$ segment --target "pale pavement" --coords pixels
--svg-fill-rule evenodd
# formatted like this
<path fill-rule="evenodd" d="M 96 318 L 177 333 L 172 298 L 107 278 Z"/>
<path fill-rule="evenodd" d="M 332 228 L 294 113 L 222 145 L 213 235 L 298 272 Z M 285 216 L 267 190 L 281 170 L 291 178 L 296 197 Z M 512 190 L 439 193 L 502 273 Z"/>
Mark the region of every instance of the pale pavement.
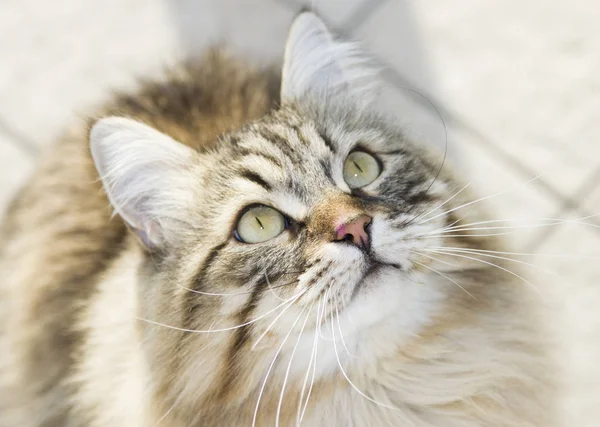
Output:
<path fill-rule="evenodd" d="M 443 148 L 445 141 L 444 126 L 427 100 L 405 88 L 411 88 L 426 96 L 440 111 L 446 123 L 450 156 L 484 196 L 506 192 L 487 201 L 501 219 L 525 219 L 537 224 L 544 218 L 576 219 L 600 212 L 600 4 L 591 0 L 562 1 L 474 0 L 319 0 L 315 7 L 339 30 L 363 41 L 389 66 L 386 74 L 391 86 L 400 87 L 397 112 L 410 131 Z M 209 42 L 229 41 L 248 57 L 278 58 L 290 20 L 303 3 L 290 0 L 70 0 L 6 0 L 0 3 L 0 209 L 33 169 L 40 148 L 49 144 L 66 125 L 81 122 L 87 110 L 108 97 L 109 90 L 132 87 L 137 75 L 157 75 L 165 65 L 176 63 L 182 56 L 198 54 Z M 562 339 L 560 355 L 564 363 L 568 394 L 564 407 L 565 426 L 590 427 L 600 425 L 600 267 L 600 217 L 587 219 L 591 226 L 572 221 L 548 227 L 517 230 L 512 236 L 517 250 L 542 254 L 526 260 L 560 274 L 560 278 L 532 270 L 533 282 L 549 305 Z"/>

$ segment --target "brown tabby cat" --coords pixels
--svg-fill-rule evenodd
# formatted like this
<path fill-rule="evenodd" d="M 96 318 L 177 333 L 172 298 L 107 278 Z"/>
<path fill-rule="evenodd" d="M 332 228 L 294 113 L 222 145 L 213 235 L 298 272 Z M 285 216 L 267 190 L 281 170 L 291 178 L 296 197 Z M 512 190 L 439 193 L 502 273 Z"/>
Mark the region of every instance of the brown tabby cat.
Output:
<path fill-rule="evenodd" d="M 506 250 L 500 241 L 477 234 L 475 224 L 486 219 L 476 201 L 438 159 L 405 137 L 391 120 L 377 114 L 379 76 L 357 46 L 336 39 L 316 15 L 305 11 L 295 19 L 287 43 L 281 79 L 273 69 L 253 69 L 214 51 L 162 82 L 145 82 L 138 93 L 117 97 L 92 124 L 91 131 L 74 130 L 53 147 L 4 219 L 0 265 L 0 426 L 7 427 L 300 426 L 553 426 L 554 397 L 546 344 L 531 291 L 494 251 Z"/>

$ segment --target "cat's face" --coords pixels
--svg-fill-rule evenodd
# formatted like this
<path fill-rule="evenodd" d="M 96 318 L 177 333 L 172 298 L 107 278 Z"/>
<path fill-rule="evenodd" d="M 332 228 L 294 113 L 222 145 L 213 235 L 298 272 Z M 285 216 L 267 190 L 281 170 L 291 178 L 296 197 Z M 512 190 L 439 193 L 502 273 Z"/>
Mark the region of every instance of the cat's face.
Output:
<path fill-rule="evenodd" d="M 435 245 L 434 240 L 422 238 L 442 224 L 442 217 L 420 225 L 419 215 L 441 203 L 446 185 L 435 177 L 439 166 L 419 157 L 414 147 L 408 146 L 403 136 L 373 119 L 346 115 L 337 121 L 338 112 L 331 111 L 324 115 L 286 108 L 223 141 L 221 149 L 204 157 L 198 197 L 203 203 L 193 203 L 188 215 L 200 217 L 197 233 L 190 234 L 182 250 L 189 258 L 187 265 L 197 265 L 194 278 L 185 277 L 184 285 L 194 291 L 215 294 L 239 294 L 246 291 L 253 298 L 241 298 L 238 306 L 226 304 L 229 311 L 247 313 L 242 323 L 276 305 L 289 301 L 287 315 L 294 319 L 303 310 L 322 304 L 325 308 L 321 314 L 325 319 L 354 305 L 361 314 L 354 326 L 373 324 L 399 307 L 373 298 L 389 286 L 396 288 L 413 279 L 417 249 Z M 200 328 L 192 316 L 185 328 Z M 171 267 L 177 271 L 179 261 L 175 260 Z M 190 300 L 204 298 L 199 293 Z"/>
<path fill-rule="evenodd" d="M 295 382 L 312 368 L 317 379 L 333 371 L 351 351 L 361 364 L 390 353 L 416 335 L 435 316 L 447 286 L 443 273 L 433 274 L 427 249 L 442 245 L 439 229 L 455 220 L 443 211 L 464 201 L 456 184 L 441 171 L 441 156 L 433 159 L 407 141 L 400 131 L 372 113 L 375 78 L 354 46 L 336 42 L 317 17 L 303 13 L 294 24 L 286 48 L 280 109 L 234 134 L 225 135 L 211 152 L 199 153 L 142 124 L 119 118 L 107 118 L 95 125 L 91 134 L 92 153 L 111 203 L 150 251 L 139 279 L 140 315 L 146 322 L 146 345 L 151 367 L 172 401 L 182 395 L 191 409 L 200 397 L 242 399 L 257 390 L 279 352 L 290 360 L 288 371 Z M 276 366 L 273 377 L 287 378 L 285 366 Z M 289 357 L 297 350 L 301 357 Z"/>

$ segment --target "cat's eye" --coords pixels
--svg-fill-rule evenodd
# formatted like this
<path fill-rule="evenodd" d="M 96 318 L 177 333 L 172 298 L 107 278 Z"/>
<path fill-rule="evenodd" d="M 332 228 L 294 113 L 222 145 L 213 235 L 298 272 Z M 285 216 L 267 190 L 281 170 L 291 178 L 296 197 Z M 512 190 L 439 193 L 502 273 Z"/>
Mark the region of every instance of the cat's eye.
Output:
<path fill-rule="evenodd" d="M 287 225 L 286 219 L 279 211 L 267 206 L 258 205 L 249 208 L 243 213 L 238 222 L 233 235 L 240 241 L 244 243 L 261 243 L 276 237 L 284 231 Z"/>
<path fill-rule="evenodd" d="M 350 188 L 361 188 L 373 182 L 381 174 L 381 168 L 377 159 L 368 153 L 361 151 L 354 151 L 349 154 L 344 163 L 343 172 L 343 178 Z"/>

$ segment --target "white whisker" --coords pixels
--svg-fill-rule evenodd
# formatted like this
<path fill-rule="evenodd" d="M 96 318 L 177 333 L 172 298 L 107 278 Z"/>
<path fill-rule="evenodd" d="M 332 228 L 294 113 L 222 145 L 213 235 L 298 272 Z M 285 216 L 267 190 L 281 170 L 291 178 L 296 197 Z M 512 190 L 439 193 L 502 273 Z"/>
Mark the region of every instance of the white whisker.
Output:
<path fill-rule="evenodd" d="M 338 303 L 337 297 L 336 295 L 335 302 L 335 308 L 337 320 L 338 327 L 340 334 L 341 341 L 348 355 L 352 357 L 353 358 L 357 358 L 357 356 L 353 355 L 349 350 L 345 342 L 345 341 L 341 327 L 339 316 Z"/>
<path fill-rule="evenodd" d="M 541 228 L 572 223 L 584 226 L 588 226 L 596 228 L 600 228 L 598 225 L 590 223 L 584 222 L 584 220 L 600 215 L 600 214 L 595 214 L 584 217 L 568 219 L 546 218 L 535 218 L 533 219 L 521 218 L 481 221 L 455 226 L 450 225 L 434 230 L 429 231 L 425 233 L 415 234 L 414 237 L 433 236 L 438 237 L 444 235 L 443 237 L 464 237 L 465 235 L 456 235 L 454 233 L 458 232 L 509 229 L 511 230 Z M 498 223 L 506 224 L 511 222 L 532 222 L 531 224 L 513 225 L 508 225 L 484 227 L 474 227 L 480 225 Z M 489 234 L 488 235 L 476 234 L 467 235 L 465 236 L 488 236 L 509 234 L 515 231 L 507 233 Z M 533 222 L 534 221 L 546 221 L 546 223 Z M 454 224 L 459 221 L 454 221 Z M 452 236 L 447 235 L 452 234 Z"/>
<path fill-rule="evenodd" d="M 295 300 L 293 301 L 287 302 L 288 305 L 277 315 L 255 342 L 252 346 L 250 350 L 255 350 L 256 347 L 264 337 L 270 330 L 281 316 L 294 304 Z"/>
<path fill-rule="evenodd" d="M 152 427 L 155 427 L 159 425 L 173 410 L 179 402 L 185 392 L 182 391 L 177 398 L 173 404 L 164 415 L 157 420 L 156 423 L 154 423 Z"/>
<path fill-rule="evenodd" d="M 400 410 L 399 408 L 379 402 L 370 397 L 360 390 L 350 379 L 346 373 L 341 363 L 337 349 L 336 343 L 335 334 L 333 323 L 333 312 L 331 315 L 331 323 L 332 335 L 334 336 L 333 343 L 334 347 L 334 351 L 340 370 L 345 378 L 349 385 L 363 397 L 368 400 L 379 406 L 389 409 L 396 410 Z"/>
<path fill-rule="evenodd" d="M 442 207 L 459 195 L 463 191 L 471 185 L 471 182 L 470 182 L 462 188 L 457 192 L 445 201 L 442 203 L 438 205 L 429 211 L 423 214 L 414 217 L 411 221 L 413 221 L 421 217 L 427 218 L 426 217 Z"/>
<path fill-rule="evenodd" d="M 285 302 L 268 311 L 262 315 L 254 319 L 249 321 L 242 324 L 231 327 L 218 329 L 200 330 L 189 329 L 181 328 L 154 321 L 147 319 L 135 317 L 140 321 L 159 326 L 167 328 L 184 332 L 195 333 L 211 333 L 228 331 L 237 329 L 248 325 L 256 322 L 272 313 L 290 301 L 292 301 L 298 298 L 305 293 L 308 289 L 304 289 L 298 294 L 285 301 Z"/>
<path fill-rule="evenodd" d="M 516 233 L 521 230 L 512 230 L 514 231 L 500 232 L 496 233 L 474 234 L 437 234 L 418 236 L 414 236 L 421 240 L 428 239 L 450 238 L 467 237 L 473 238 L 476 237 L 487 237 L 500 236 L 511 235 Z"/>
<path fill-rule="evenodd" d="M 319 339 L 320 335 L 320 331 L 325 305 L 325 300 L 322 296 L 319 305 L 321 309 L 320 316 L 318 311 L 317 315 L 318 319 L 317 318 L 315 329 L 315 344 L 314 349 L 315 349 L 313 361 L 312 365 L 312 369 L 311 382 L 308 391 L 306 399 L 304 403 L 300 417 L 297 423 L 297 426 L 300 426 L 304 417 L 306 410 L 307 410 L 310 397 L 314 384 L 316 373 L 317 366 L 318 346 Z M 321 306 L 321 302 L 323 302 L 322 309 Z"/>
<path fill-rule="evenodd" d="M 418 225 L 421 225 L 439 217 L 455 211 L 482 201 L 508 193 L 517 189 L 513 188 L 513 189 L 501 191 L 501 192 L 488 196 L 483 197 L 459 206 L 438 214 L 432 217 L 426 219 L 418 223 Z M 540 178 L 543 175 L 541 174 L 518 186 L 517 188 L 528 184 Z"/>
<path fill-rule="evenodd" d="M 278 300 L 283 301 L 284 301 L 284 299 L 277 295 L 272 287 L 266 271 L 264 273 L 268 289 Z"/>
<path fill-rule="evenodd" d="M 243 291 L 232 293 L 214 293 L 195 290 L 184 286 L 173 283 L 176 286 L 184 290 L 197 294 L 211 296 L 233 296 L 247 294 L 251 293 L 253 291 Z"/>
<path fill-rule="evenodd" d="M 438 250 L 431 250 L 435 253 L 464 258 L 474 260 L 499 269 L 508 273 L 518 278 L 528 285 L 539 295 L 542 295 L 537 288 L 524 278 L 516 273 L 513 272 L 499 265 L 476 258 L 449 252 L 445 252 Z"/>
<path fill-rule="evenodd" d="M 600 259 L 600 257 L 594 256 L 577 255 L 569 254 L 563 254 L 541 253 L 530 253 L 516 252 L 500 251 L 479 249 L 467 248 L 444 247 L 444 249 L 459 249 L 464 250 L 475 251 L 485 253 L 498 254 L 502 255 L 525 256 L 531 256 L 556 257 L 577 258 L 594 259 Z"/>
<path fill-rule="evenodd" d="M 487 253 L 480 253 L 479 251 L 472 249 L 455 248 L 447 247 L 430 247 L 432 248 L 420 249 L 426 251 L 438 249 L 438 250 L 442 250 L 461 253 L 476 254 L 478 255 L 496 259 L 500 259 L 528 266 L 537 269 L 553 276 L 560 277 L 557 273 L 534 264 L 528 263 L 524 261 L 518 260 L 512 258 L 495 255 Z"/>
<path fill-rule="evenodd" d="M 306 309 L 306 306 L 301 312 L 291 327 L 289 331 L 284 338 L 268 368 L 260 390 L 255 409 L 252 423 L 252 427 L 256 426 L 257 415 L 261 399 L 265 389 L 267 381 L 269 377 L 271 371 L 278 357 L 286 342 L 302 315 Z"/>
<path fill-rule="evenodd" d="M 414 252 L 418 253 L 421 256 L 423 256 L 429 259 L 431 259 L 437 262 L 439 262 L 452 267 L 459 268 L 459 266 L 458 265 L 447 262 L 421 252 L 423 249 L 419 249 L 421 250 L 415 250 Z"/>
<path fill-rule="evenodd" d="M 313 356 L 315 352 L 318 338 L 317 327 L 318 329 L 318 322 L 320 313 L 320 309 L 322 298 L 321 298 L 317 306 L 317 310 L 315 322 L 315 337 L 313 341 L 313 345 L 311 351 L 309 362 L 303 383 L 300 395 L 296 417 L 296 425 L 298 426 L 300 422 L 300 413 L 302 409 L 304 396 L 308 382 L 308 379 L 310 374 L 313 361 Z"/>
<path fill-rule="evenodd" d="M 445 274 L 440 272 L 439 271 L 424 264 L 417 262 L 419 261 L 413 261 L 420 266 L 437 274 L 445 278 L 456 285 L 461 289 L 467 294 L 474 299 L 477 300 L 477 298 L 475 297 L 469 292 L 461 285 L 457 282 Z"/>
<path fill-rule="evenodd" d="M 327 288 L 326 292 L 325 290 L 324 299 L 323 310 L 322 315 L 326 313 L 326 309 L 327 305 L 329 302 L 329 294 L 330 288 Z M 320 338 L 326 341 L 330 341 L 331 339 L 323 335 L 323 334 L 320 328 L 319 331 Z"/>
<path fill-rule="evenodd" d="M 279 427 L 279 422 L 282 404 L 286 386 L 288 379 L 292 363 L 298 346 L 300 341 L 307 322 L 310 316 L 314 302 L 311 305 L 300 331 L 298 337 L 291 354 L 290 359 L 285 375 L 279 399 L 276 415 L 276 427 Z"/>

